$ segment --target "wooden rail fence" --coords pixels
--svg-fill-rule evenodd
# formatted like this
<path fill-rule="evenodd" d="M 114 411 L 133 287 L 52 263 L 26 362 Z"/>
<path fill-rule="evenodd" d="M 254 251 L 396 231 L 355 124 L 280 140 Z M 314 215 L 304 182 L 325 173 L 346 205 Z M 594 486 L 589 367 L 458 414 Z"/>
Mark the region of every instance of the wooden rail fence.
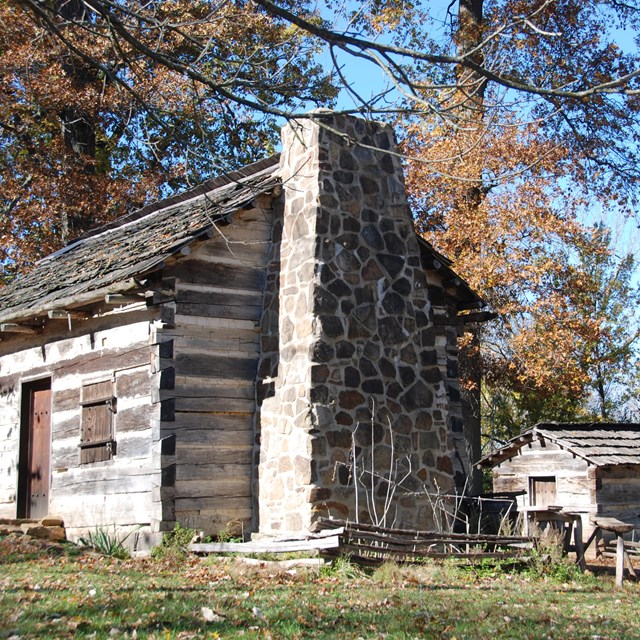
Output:
<path fill-rule="evenodd" d="M 480 560 L 487 558 L 500 559 L 504 558 L 519 559 L 536 546 L 536 539 L 531 536 L 514 536 L 454 533 L 397 529 L 336 520 L 322 519 L 318 523 L 319 531 L 303 538 L 250 541 L 246 543 L 203 543 L 190 545 L 190 550 L 196 553 L 280 553 L 315 550 L 328 557 L 347 556 L 362 563 L 375 564 L 390 561 L 409 563 L 418 562 L 425 558 L 440 558 L 453 557 Z"/>

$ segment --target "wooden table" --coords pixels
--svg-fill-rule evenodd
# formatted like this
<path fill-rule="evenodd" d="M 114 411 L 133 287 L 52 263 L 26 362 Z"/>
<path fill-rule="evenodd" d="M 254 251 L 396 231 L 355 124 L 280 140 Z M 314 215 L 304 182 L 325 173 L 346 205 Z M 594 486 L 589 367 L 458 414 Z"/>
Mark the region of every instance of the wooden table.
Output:
<path fill-rule="evenodd" d="M 560 508 L 546 507 L 526 506 L 518 509 L 525 514 L 525 535 L 530 535 L 530 525 L 533 523 L 550 523 L 554 525 L 561 523 L 564 531 L 563 546 L 565 553 L 572 552 L 576 552 L 576 562 L 583 571 L 586 567 L 585 558 L 585 548 L 583 542 L 583 536 L 582 519 L 581 514 L 569 511 L 565 511 Z M 574 542 L 572 546 L 571 542 L 572 532 Z"/>

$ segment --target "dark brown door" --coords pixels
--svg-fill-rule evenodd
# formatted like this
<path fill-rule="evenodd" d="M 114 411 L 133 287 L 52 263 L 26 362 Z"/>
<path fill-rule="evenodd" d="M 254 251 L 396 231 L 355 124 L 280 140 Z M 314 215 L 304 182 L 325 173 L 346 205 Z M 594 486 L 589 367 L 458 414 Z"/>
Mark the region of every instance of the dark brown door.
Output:
<path fill-rule="evenodd" d="M 50 379 L 23 385 L 21 450 L 20 457 L 18 504 L 18 517 L 41 518 L 48 514 L 49 496 L 51 441 L 51 390 Z"/>

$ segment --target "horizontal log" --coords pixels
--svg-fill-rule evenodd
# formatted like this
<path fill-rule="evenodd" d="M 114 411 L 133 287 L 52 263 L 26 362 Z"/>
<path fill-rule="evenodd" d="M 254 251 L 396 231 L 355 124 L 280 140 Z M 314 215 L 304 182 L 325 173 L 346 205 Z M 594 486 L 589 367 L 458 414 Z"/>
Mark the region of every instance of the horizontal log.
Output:
<path fill-rule="evenodd" d="M 115 459 L 107 463 L 99 464 L 88 464 L 82 465 L 76 469 L 71 469 L 65 473 L 56 475 L 56 482 L 59 487 L 88 483 L 97 484 L 114 480 L 141 477 L 149 477 L 155 472 L 150 457 L 146 457 L 134 460 L 130 459 L 123 460 Z"/>
<path fill-rule="evenodd" d="M 598 469 L 598 475 L 603 479 L 603 484 L 609 480 L 620 480 L 625 481 L 636 478 L 640 472 L 640 465 L 617 465 L 611 467 Z"/>
<path fill-rule="evenodd" d="M 438 531 L 415 530 L 384 527 L 376 525 L 364 523 L 347 523 L 341 520 L 324 518 L 318 519 L 318 526 L 329 529 L 344 526 L 346 531 L 350 534 L 356 535 L 360 533 L 368 532 L 372 532 L 379 535 L 388 534 L 403 539 L 415 540 L 429 539 L 434 536 L 440 537 L 445 536 L 452 539 L 461 540 L 481 538 L 485 541 L 495 542 L 498 543 L 502 540 L 508 539 L 521 542 L 534 540 L 532 537 L 520 536 L 508 536 L 485 534 L 445 533 Z"/>
<path fill-rule="evenodd" d="M 256 305 L 247 306 L 243 307 L 227 305 L 221 305 L 185 303 L 181 303 L 176 305 L 176 313 L 182 316 L 207 317 L 208 318 L 214 317 L 254 321 L 259 321 L 261 314 L 261 307 Z"/>
<path fill-rule="evenodd" d="M 483 549 L 484 545 L 480 548 L 475 548 L 473 544 L 469 544 L 458 542 L 447 541 L 437 542 L 429 542 L 423 541 L 413 544 L 393 544 L 392 542 L 370 541 L 366 541 L 359 538 L 355 538 L 347 533 L 344 536 L 346 544 L 379 551 L 401 552 L 418 556 L 428 552 L 432 552 L 467 551 L 471 553 L 479 553 L 483 551 L 494 552 L 499 552 L 494 549 Z M 524 549 L 530 549 L 535 546 L 533 542 L 526 543 L 504 544 L 502 546 L 511 548 L 514 551 Z M 495 547 L 499 545 L 494 544 L 489 546 Z"/>
<path fill-rule="evenodd" d="M 496 559 L 507 559 L 519 562 L 529 562 L 533 557 L 518 553 L 492 552 L 488 552 L 468 553 L 464 552 L 456 553 L 449 553 L 431 552 L 416 556 L 407 554 L 397 553 L 377 553 L 373 552 L 369 553 L 363 549 L 349 545 L 340 546 L 340 553 L 347 555 L 354 561 L 382 561 L 389 560 L 409 562 L 416 560 L 419 562 L 424 558 L 445 559 L 455 557 L 455 558 L 473 560 Z"/>
<path fill-rule="evenodd" d="M 176 301 L 179 304 L 210 305 L 216 305 L 242 308 L 243 307 L 252 306 L 261 307 L 262 303 L 262 292 L 253 290 L 240 291 L 236 289 L 206 287 L 190 288 L 181 287 L 177 292 Z"/>
<path fill-rule="evenodd" d="M 192 353 L 178 353 L 174 360 L 174 364 L 177 376 L 188 374 L 203 377 L 225 378 L 229 380 L 254 381 L 257 373 L 257 358 L 237 358 L 215 355 Z"/>
<path fill-rule="evenodd" d="M 252 501 L 250 497 L 232 498 L 228 497 L 223 499 L 227 504 L 218 507 L 214 509 L 207 509 L 200 505 L 193 509 L 176 508 L 175 513 L 178 515 L 187 516 L 191 518 L 198 516 L 204 521 L 220 524 L 231 525 L 234 520 L 241 521 L 251 519 L 253 514 L 252 507 Z"/>
<path fill-rule="evenodd" d="M 340 536 L 336 535 L 331 537 L 315 539 L 294 541 L 272 542 L 268 541 L 262 542 L 255 541 L 244 543 L 208 543 L 192 544 L 188 546 L 189 550 L 196 553 L 284 553 L 338 548 L 340 545 Z"/>
<path fill-rule="evenodd" d="M 175 352 L 188 352 L 201 351 L 206 353 L 217 354 L 233 357 L 255 357 L 259 352 L 259 342 L 260 334 L 256 331 L 253 323 L 251 329 L 237 329 L 232 336 L 226 337 L 222 336 L 213 330 L 207 329 L 205 336 L 187 334 L 175 340 Z"/>
<path fill-rule="evenodd" d="M 211 481 L 195 480 L 186 480 L 176 481 L 176 496 L 187 498 L 227 497 L 247 497 L 251 496 L 251 478 L 239 478 L 235 479 L 220 479 Z"/>
<path fill-rule="evenodd" d="M 12 374 L 10 375 L 6 375 L 0 376 L 0 398 L 6 400 L 12 397 L 16 397 L 20 390 L 21 386 L 21 378 L 20 374 Z"/>
<path fill-rule="evenodd" d="M 237 463 L 185 464 L 183 458 L 177 458 L 176 477 L 176 481 L 188 481 L 195 480 L 214 481 L 218 478 L 225 481 L 238 482 L 244 481 L 251 478 L 253 469 L 251 463 L 241 464 Z"/>
<path fill-rule="evenodd" d="M 253 439 L 252 437 L 247 445 L 241 446 L 236 445 L 228 446 L 214 445 L 207 447 L 195 447 L 187 443 L 178 443 L 176 450 L 176 458 L 181 465 L 188 465 L 224 463 L 233 464 L 251 464 L 253 460 Z"/>
<path fill-rule="evenodd" d="M 59 420 L 54 413 L 52 424 L 52 432 L 54 440 L 62 440 L 73 437 L 79 437 L 80 433 L 81 415 L 80 410 L 78 410 L 77 414 L 65 420 Z"/>
<path fill-rule="evenodd" d="M 221 430 L 208 430 L 180 429 L 176 432 L 176 443 L 177 451 L 185 447 L 191 448 L 198 447 L 202 450 L 209 450 L 213 456 L 214 454 L 212 447 L 220 447 L 224 449 L 235 447 L 253 447 L 255 437 L 252 430 L 239 430 L 235 431 Z M 170 435 L 168 431 L 165 435 Z"/>
<path fill-rule="evenodd" d="M 121 372 L 116 377 L 115 392 L 116 398 L 132 398 L 150 395 L 152 376 L 149 368 L 145 368 L 134 370 L 130 372 Z"/>
<path fill-rule="evenodd" d="M 207 262 L 191 259 L 179 261 L 166 270 L 176 277 L 178 283 L 182 281 L 190 283 L 196 283 L 214 286 L 257 291 L 262 291 L 264 282 L 264 274 L 263 269 L 224 264 L 217 262 Z"/>
<path fill-rule="evenodd" d="M 52 395 L 52 411 L 55 413 L 71 410 L 79 408 L 81 399 L 80 386 L 74 386 L 73 388 L 58 390 L 60 391 L 54 389 Z"/>
<path fill-rule="evenodd" d="M 175 512 L 176 520 L 184 523 L 191 528 L 202 531 L 206 535 L 215 535 L 223 532 L 226 534 L 230 528 L 233 530 L 250 530 L 251 515 L 247 514 L 246 510 L 235 511 L 231 510 L 213 514 L 202 515 L 198 513 L 182 512 Z"/>
<path fill-rule="evenodd" d="M 152 511 L 151 493 L 147 490 L 137 492 L 132 489 L 129 493 L 117 495 L 106 495 L 100 494 L 92 495 L 72 494 L 64 495 L 51 494 L 50 511 L 61 516 L 68 523 L 73 522 L 74 527 L 110 527 L 114 525 L 131 525 L 144 524 L 150 522 Z"/>
<path fill-rule="evenodd" d="M 578 457 L 574 458 L 571 453 L 557 449 L 553 450 L 550 445 L 543 449 L 530 449 L 526 446 L 519 450 L 510 460 L 506 460 L 497 467 L 501 473 L 510 473 L 528 475 L 548 475 L 550 469 L 561 469 L 563 474 L 570 472 L 578 472 L 586 474 L 588 466 L 585 460 Z"/>
<path fill-rule="evenodd" d="M 5 322 L 7 323 L 0 323 L 0 333 L 18 334 L 22 334 L 35 335 L 40 331 L 35 327 L 30 325 L 24 325 L 13 323 Z"/>
<path fill-rule="evenodd" d="M 122 410 L 118 409 L 115 417 L 116 433 L 135 431 L 143 431 L 149 429 L 151 424 L 151 420 L 154 415 L 152 404 L 141 405 Z"/>
<path fill-rule="evenodd" d="M 224 412 L 189 412 L 191 413 L 177 412 L 175 421 L 176 423 L 175 430 L 178 435 L 179 439 L 183 439 L 183 435 L 188 431 L 194 431 L 198 430 L 202 431 L 211 432 L 214 439 L 219 436 L 221 431 L 228 431 L 232 432 L 247 431 L 253 433 L 254 429 L 253 419 L 253 415 L 245 412 L 240 413 Z M 202 435 L 206 438 L 206 433 Z"/>
<path fill-rule="evenodd" d="M 255 411 L 255 403 L 254 399 L 218 397 L 214 395 L 199 397 L 180 397 L 175 395 L 175 412 L 182 412 L 234 413 L 242 413 L 252 415 Z"/>
<path fill-rule="evenodd" d="M 143 366 L 148 364 L 150 360 L 150 348 L 147 343 L 139 345 L 113 349 L 99 355 L 88 355 L 77 357 L 70 361 L 56 363 L 53 370 L 62 369 L 66 375 L 78 375 L 96 374 L 103 372 L 107 375 L 112 375 L 114 371 Z"/>
<path fill-rule="evenodd" d="M 67 470 L 70 468 L 76 468 L 80 466 L 80 456 L 76 439 L 70 445 L 68 440 L 65 441 L 65 446 L 58 446 L 55 442 L 52 447 L 51 458 L 51 468 L 58 472 Z"/>
<path fill-rule="evenodd" d="M 609 505 L 616 504 L 629 504 L 637 501 L 640 491 L 640 478 L 634 478 L 614 479 L 608 478 L 602 480 L 602 487 L 598 490 L 597 495 L 598 502 Z"/>
<path fill-rule="evenodd" d="M 195 511 L 207 513 L 219 512 L 225 510 L 229 512 L 236 510 L 240 511 L 245 510 L 251 506 L 251 496 L 245 496 L 208 497 L 190 498 L 184 498 L 176 495 L 175 502 L 175 509 L 180 512 Z"/>
<path fill-rule="evenodd" d="M 193 255 L 197 258 L 222 261 L 226 264 L 235 263 L 241 266 L 250 264 L 258 268 L 263 268 L 266 262 L 270 246 L 271 226 L 266 220 L 263 212 L 256 213 L 253 220 L 248 219 L 245 212 L 238 211 L 234 216 L 233 224 L 225 228 L 223 237 L 217 235 L 213 241 L 203 243 Z"/>
<path fill-rule="evenodd" d="M 222 398 L 242 398 L 255 399 L 255 383 L 253 380 L 245 382 L 235 381 L 232 383 L 227 380 L 201 377 L 191 375 L 176 376 L 175 382 L 176 390 L 176 394 L 182 397 L 202 397 L 211 395 Z"/>
<path fill-rule="evenodd" d="M 151 428 L 145 431 L 128 432 L 126 435 L 121 433 L 116 434 L 117 450 L 117 456 L 118 460 L 131 459 L 133 460 L 147 457 L 151 455 L 152 444 L 151 439 Z"/>
<path fill-rule="evenodd" d="M 119 495 L 127 496 L 132 493 L 150 491 L 154 478 L 154 474 L 140 475 L 129 475 L 119 474 L 107 479 L 89 478 L 82 480 L 75 477 L 65 477 L 65 473 L 53 475 L 51 492 L 59 498 L 66 495 L 85 496 L 89 495 L 100 496 L 110 495 L 112 496 Z M 87 466 L 83 464 L 80 468 Z"/>
<path fill-rule="evenodd" d="M 628 505 L 614 505 L 600 504 L 600 510 L 597 517 L 612 517 L 624 522 L 633 523 L 637 525 L 640 524 L 640 518 L 637 501 Z"/>
<path fill-rule="evenodd" d="M 432 543 L 422 542 L 411 545 L 406 544 L 378 543 L 373 541 L 368 543 L 360 539 L 353 539 L 347 535 L 346 542 L 351 545 L 381 551 L 407 554 L 417 557 L 432 553 L 480 553 L 489 552 L 493 553 L 506 552 L 508 548 L 513 552 L 520 552 L 524 549 L 532 549 L 535 545 L 531 543 L 505 544 L 499 545 L 479 545 L 478 543 L 472 544 L 445 542 L 434 542 Z M 487 550 L 487 546 L 492 547 Z"/>

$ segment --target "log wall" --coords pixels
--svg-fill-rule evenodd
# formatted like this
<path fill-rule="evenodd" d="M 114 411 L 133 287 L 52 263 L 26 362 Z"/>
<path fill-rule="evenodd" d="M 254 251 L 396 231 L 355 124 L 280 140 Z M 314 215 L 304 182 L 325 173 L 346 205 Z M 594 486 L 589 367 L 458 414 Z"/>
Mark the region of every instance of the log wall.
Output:
<path fill-rule="evenodd" d="M 217 229 L 218 233 L 164 273 L 164 289 L 172 288 L 172 301 L 164 303 L 166 324 L 157 331 L 155 339 L 163 353 L 155 368 L 161 376 L 159 394 L 161 413 L 157 436 L 171 453 L 163 456 L 161 465 L 165 470 L 160 499 L 167 529 L 175 522 L 213 534 L 223 531 L 247 532 L 250 528 L 252 516 L 252 484 L 256 402 L 255 389 L 260 343 L 260 329 L 265 281 L 265 269 L 271 242 L 271 198 L 265 197 L 258 201 L 256 208 L 235 212 L 233 224 Z"/>
<path fill-rule="evenodd" d="M 470 488 L 466 486 L 476 454 L 465 435 L 458 367 L 458 337 L 464 332 L 462 322 L 456 318 L 457 310 L 454 306 L 455 292 L 447 291 L 442 276 L 433 264 L 434 261 L 427 261 L 425 270 L 433 320 L 433 329 L 435 336 L 435 349 L 438 367 L 447 392 L 447 403 L 441 402 L 440 409 L 446 418 L 454 452 L 452 459 L 452 467 L 457 491 L 463 492 Z"/>
<path fill-rule="evenodd" d="M 597 484 L 596 495 L 598 506 L 598 515 L 616 518 L 624 522 L 632 523 L 640 529 L 640 469 L 638 465 L 619 465 L 608 468 L 604 467 L 597 470 Z M 635 541 L 639 532 L 635 531 Z"/>
<path fill-rule="evenodd" d="M 0 515 L 15 518 L 19 456 L 21 390 L 25 382 L 51 378 L 52 400 L 52 429 L 49 513 L 61 516 L 67 525 L 67 533 L 72 539 L 97 526 L 135 527 L 139 545 L 146 547 L 153 536 L 150 525 L 154 518 L 153 493 L 154 464 L 151 441 L 152 420 L 156 406 L 151 403 L 153 378 L 151 368 L 150 328 L 155 312 L 143 303 L 129 307 L 125 312 L 104 312 L 92 319 L 74 322 L 70 330 L 66 322 L 51 325 L 40 335 L 22 338 L 17 353 L 0 355 L 0 466 L 3 470 L 0 479 Z M 90 464 L 80 464 L 81 405 L 83 385 L 106 380 L 112 380 L 116 404 L 113 426 L 116 448 L 112 459 Z M 3 341 L 4 350 L 12 346 Z"/>
<path fill-rule="evenodd" d="M 542 448 L 539 441 L 523 447 L 519 454 L 495 467 L 493 471 L 493 484 L 495 492 L 524 491 L 528 492 L 518 498 L 519 509 L 531 505 L 529 478 L 554 476 L 556 480 L 557 504 L 567 511 L 575 511 L 582 515 L 584 539 L 588 538 L 594 529 L 592 518 L 598 516 L 616 518 L 624 522 L 633 523 L 640 529 L 640 470 L 637 465 L 619 465 L 607 467 L 596 467 L 551 443 Z M 612 534 L 605 533 L 604 537 L 612 538 Z"/>

